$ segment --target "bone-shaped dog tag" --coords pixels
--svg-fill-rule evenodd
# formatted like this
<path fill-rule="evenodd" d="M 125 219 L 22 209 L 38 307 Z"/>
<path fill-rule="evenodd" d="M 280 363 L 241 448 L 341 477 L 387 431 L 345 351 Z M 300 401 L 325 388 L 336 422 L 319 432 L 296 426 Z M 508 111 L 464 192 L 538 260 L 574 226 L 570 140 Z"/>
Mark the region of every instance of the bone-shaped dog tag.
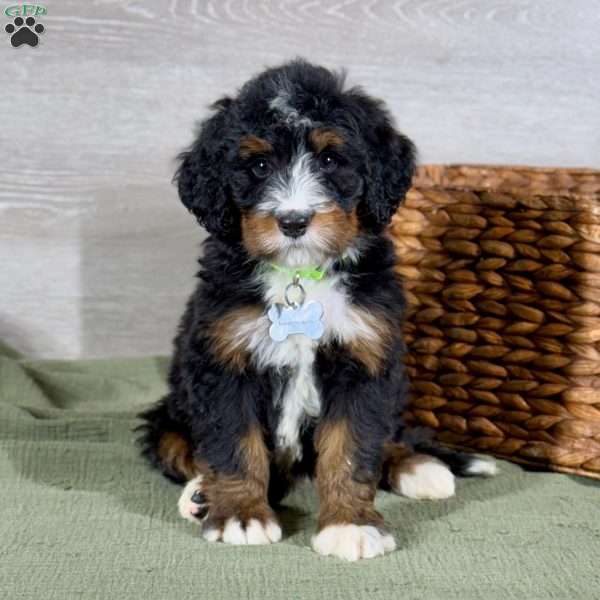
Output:
<path fill-rule="evenodd" d="M 274 341 L 279 342 L 284 341 L 289 335 L 302 334 L 314 340 L 320 339 L 324 332 L 324 325 L 322 321 L 323 311 L 323 306 L 319 302 L 311 301 L 298 306 L 286 306 L 282 304 L 273 304 L 268 311 L 267 315 L 272 324 L 269 329 L 270 336 Z"/>

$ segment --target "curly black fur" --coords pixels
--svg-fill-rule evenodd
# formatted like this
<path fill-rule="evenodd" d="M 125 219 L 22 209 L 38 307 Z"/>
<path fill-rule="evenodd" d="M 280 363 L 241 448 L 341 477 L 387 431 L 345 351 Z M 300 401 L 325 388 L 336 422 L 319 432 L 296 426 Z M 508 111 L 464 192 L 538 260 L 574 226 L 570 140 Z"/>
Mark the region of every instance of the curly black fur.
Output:
<path fill-rule="evenodd" d="M 261 259 L 249 255 L 241 236 L 241 215 L 258 204 L 264 191 L 264 183 L 255 179 L 239 153 L 240 138 L 250 134 L 267 140 L 274 147 L 274 161 L 288 162 L 312 123 L 336 129 L 346 141 L 337 172 L 319 178 L 328 194 L 346 214 L 354 210 L 361 225 L 355 241 L 359 256 L 351 262 L 338 257 L 332 262 L 331 273 L 343 274 L 345 293 L 351 304 L 371 312 L 384 314 L 394 334 L 379 372 L 372 374 L 339 341 L 319 346 L 313 367 L 321 399 L 321 414 L 317 420 L 308 419 L 301 431 L 302 458 L 290 466 L 291 472 L 280 472 L 274 466 L 271 481 L 271 498 L 281 498 L 288 483 L 300 474 L 312 474 L 314 467 L 314 432 L 319 423 L 344 417 L 351 425 L 356 442 L 355 479 L 368 481 L 380 473 L 383 443 L 403 439 L 404 431 L 401 415 L 407 401 L 407 380 L 402 362 L 404 348 L 400 333 L 404 302 L 401 286 L 394 272 L 395 259 L 392 244 L 382 233 L 410 185 L 415 166 L 415 146 L 396 130 L 384 105 L 357 88 L 344 89 L 343 77 L 300 60 L 266 71 L 245 85 L 236 98 L 225 98 L 214 104 L 215 113 L 203 123 L 198 138 L 190 149 L 180 155 L 181 163 L 176 175 L 181 200 L 211 235 L 205 244 L 198 285 L 189 302 L 179 328 L 169 378 L 170 394 L 144 415 L 143 453 L 170 478 L 181 480 L 181 475 L 162 465 L 157 455 L 161 432 L 178 431 L 189 441 L 195 458 L 203 461 L 219 473 L 232 474 L 241 470 L 238 441 L 251 426 L 259 424 L 270 452 L 277 453 L 275 432 L 282 408 L 275 401 L 290 376 L 288 369 L 249 367 L 237 370 L 217 359 L 206 331 L 235 308 L 256 305 L 266 308 L 264 282 L 260 279 Z M 274 98 L 283 97 L 287 114 L 273 108 Z"/>
<path fill-rule="evenodd" d="M 181 200 L 209 232 L 225 240 L 239 239 L 239 210 L 244 204 L 247 191 L 251 183 L 249 176 L 240 169 L 236 156 L 240 138 L 248 132 L 268 139 L 276 136 L 284 153 L 294 134 L 269 105 L 284 87 L 289 93 L 289 104 L 306 119 L 334 127 L 346 135 L 351 153 L 350 158 L 364 188 L 360 211 L 362 221 L 372 230 L 379 232 L 386 226 L 410 186 L 415 167 L 415 148 L 410 140 L 395 130 L 391 117 L 381 102 L 370 97 L 359 88 L 343 89 L 344 77 L 320 67 L 298 60 L 282 67 L 269 69 L 245 85 L 236 99 L 224 98 L 214 104 L 215 114 L 203 123 L 198 139 L 189 150 L 180 155 L 181 164 L 176 175 Z"/>

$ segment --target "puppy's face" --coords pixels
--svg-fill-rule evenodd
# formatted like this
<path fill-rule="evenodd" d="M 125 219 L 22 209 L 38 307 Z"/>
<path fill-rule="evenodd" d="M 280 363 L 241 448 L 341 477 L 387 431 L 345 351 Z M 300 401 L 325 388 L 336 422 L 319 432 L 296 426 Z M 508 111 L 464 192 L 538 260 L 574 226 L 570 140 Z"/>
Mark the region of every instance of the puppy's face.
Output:
<path fill-rule="evenodd" d="M 360 228 L 356 210 L 364 188 L 360 172 L 366 159 L 352 143 L 352 136 L 338 128 L 322 125 L 314 127 L 302 125 L 298 127 L 278 128 L 261 136 L 250 134 L 242 136 L 233 170 L 231 184 L 234 200 L 240 209 L 242 240 L 249 254 L 256 258 L 272 260 L 292 266 L 306 264 L 320 264 L 329 258 L 339 257 L 350 251 Z"/>
<path fill-rule="evenodd" d="M 328 259 L 354 255 L 359 249 L 359 238 L 363 233 L 376 234 L 383 230 L 409 187 L 414 169 L 414 147 L 408 139 L 396 131 L 382 103 L 353 88 L 345 90 L 343 79 L 327 70 L 302 61 L 296 61 L 275 69 L 268 70 L 246 84 L 235 99 L 222 99 L 214 107 L 217 112 L 205 122 L 194 145 L 180 156 L 182 162 L 177 174 L 180 197 L 187 207 L 210 232 L 224 241 L 242 245 L 251 257 L 293 266 L 320 265 Z"/>

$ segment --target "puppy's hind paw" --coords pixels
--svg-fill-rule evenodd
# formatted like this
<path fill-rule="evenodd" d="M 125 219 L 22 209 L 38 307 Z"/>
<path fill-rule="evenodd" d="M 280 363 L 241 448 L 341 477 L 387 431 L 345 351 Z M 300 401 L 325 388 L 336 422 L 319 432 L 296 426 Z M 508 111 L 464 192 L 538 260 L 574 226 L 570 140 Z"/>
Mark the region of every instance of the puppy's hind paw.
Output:
<path fill-rule="evenodd" d="M 395 493 L 414 499 L 425 499 L 434 500 L 450 498 L 455 494 L 455 478 L 448 466 L 437 459 L 426 455 L 415 454 L 401 462 L 390 475 L 390 486 Z"/>
<path fill-rule="evenodd" d="M 186 483 L 178 501 L 178 509 L 181 516 L 185 519 L 196 524 L 200 522 L 208 515 L 208 505 L 202 490 L 202 484 L 203 476 L 199 475 Z"/>
<path fill-rule="evenodd" d="M 464 469 L 464 475 L 467 476 L 494 477 L 498 472 L 498 467 L 496 462 L 492 457 L 473 456 Z"/>

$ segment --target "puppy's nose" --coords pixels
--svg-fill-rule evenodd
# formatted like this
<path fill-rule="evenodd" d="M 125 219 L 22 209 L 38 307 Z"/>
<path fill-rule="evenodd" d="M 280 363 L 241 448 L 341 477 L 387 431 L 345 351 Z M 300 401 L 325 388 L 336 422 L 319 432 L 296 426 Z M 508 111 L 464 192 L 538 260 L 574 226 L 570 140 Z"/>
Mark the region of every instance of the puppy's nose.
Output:
<path fill-rule="evenodd" d="M 288 237 L 297 238 L 301 236 L 305 233 L 312 218 L 312 214 L 298 211 L 291 211 L 285 213 L 278 217 L 278 224 L 281 231 Z"/>

